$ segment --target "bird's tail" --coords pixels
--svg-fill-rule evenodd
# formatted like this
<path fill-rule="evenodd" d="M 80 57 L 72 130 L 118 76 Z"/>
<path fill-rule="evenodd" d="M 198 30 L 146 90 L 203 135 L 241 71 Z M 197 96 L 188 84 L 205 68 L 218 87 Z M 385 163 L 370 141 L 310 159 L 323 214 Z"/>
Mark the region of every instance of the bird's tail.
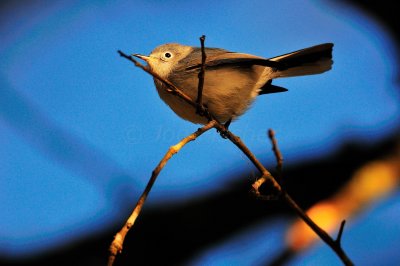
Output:
<path fill-rule="evenodd" d="M 322 73 L 331 69 L 333 62 L 332 57 L 332 53 L 333 43 L 325 43 L 300 50 L 269 59 L 269 60 L 278 62 L 282 64 L 282 68 L 275 72 L 274 78 L 318 74 Z"/>

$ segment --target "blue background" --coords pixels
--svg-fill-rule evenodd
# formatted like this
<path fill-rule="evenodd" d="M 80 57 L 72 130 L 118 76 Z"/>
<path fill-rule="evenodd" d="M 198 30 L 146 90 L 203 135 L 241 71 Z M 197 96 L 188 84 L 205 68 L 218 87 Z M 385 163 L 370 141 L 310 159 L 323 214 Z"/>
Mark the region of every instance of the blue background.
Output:
<path fill-rule="evenodd" d="M 395 43 L 381 25 L 356 9 L 326 1 L 112 1 L 56 1 L 48 2 L 10 3 L 0 10 L 0 186 L 0 255 L 6 257 L 22 257 L 47 251 L 103 230 L 125 216 L 120 211 L 130 209 L 144 187 L 152 170 L 168 148 L 199 127 L 178 118 L 158 97 L 151 77 L 118 55 L 116 51 L 147 54 L 156 46 L 170 42 L 199 46 L 198 37 L 205 33 L 207 46 L 271 57 L 324 42 L 334 42 L 334 65 L 332 71 L 319 75 L 275 80 L 275 84 L 288 88 L 290 92 L 260 97 L 246 114 L 230 127 L 237 134 L 260 159 L 273 162 L 266 130 L 271 127 L 276 131 L 286 164 L 298 163 L 334 152 L 345 141 L 356 138 L 361 141 L 376 142 L 396 132 L 400 115 L 396 60 Z M 147 204 L 151 206 L 182 201 L 188 198 L 218 193 L 237 171 L 248 171 L 257 176 L 256 170 L 238 149 L 211 131 L 190 144 L 168 163 L 157 181 Z M 275 240 L 283 245 L 279 231 L 284 231 L 285 224 L 270 222 L 259 227 L 276 235 Z M 242 258 L 247 263 L 256 258 L 248 252 Z M 369 255 L 356 253 L 356 261 Z M 338 262 L 333 254 L 327 263 Z M 314 260 L 327 258 L 311 254 Z M 400 237 L 397 231 L 396 240 L 400 243 Z"/>

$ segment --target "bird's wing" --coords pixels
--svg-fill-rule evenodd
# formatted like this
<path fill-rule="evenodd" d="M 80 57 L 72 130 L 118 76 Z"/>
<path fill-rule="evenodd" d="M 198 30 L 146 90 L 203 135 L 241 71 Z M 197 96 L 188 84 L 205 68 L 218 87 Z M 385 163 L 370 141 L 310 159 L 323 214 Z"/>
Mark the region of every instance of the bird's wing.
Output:
<path fill-rule="evenodd" d="M 205 65 L 206 69 L 213 69 L 230 66 L 239 67 L 249 67 L 255 65 L 263 66 L 267 66 L 279 69 L 283 67 L 281 63 L 260 57 L 248 54 L 242 53 L 230 52 L 222 49 L 214 48 L 206 48 L 206 60 Z M 200 48 L 195 48 L 191 54 L 190 58 L 186 58 L 182 60 L 181 64 L 183 69 L 179 69 L 188 71 L 193 70 L 197 70 L 201 68 L 201 60 L 202 56 Z"/>

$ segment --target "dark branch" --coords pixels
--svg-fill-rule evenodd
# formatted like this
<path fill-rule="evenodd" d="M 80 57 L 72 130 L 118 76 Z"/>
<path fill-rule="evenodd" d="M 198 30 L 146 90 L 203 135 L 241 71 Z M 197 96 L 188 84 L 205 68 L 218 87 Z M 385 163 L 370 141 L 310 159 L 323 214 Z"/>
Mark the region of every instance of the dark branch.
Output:
<path fill-rule="evenodd" d="M 201 66 L 200 71 L 198 75 L 198 93 L 196 102 L 197 104 L 197 108 L 196 112 L 201 115 L 205 112 L 204 108 L 201 107 L 203 107 L 202 98 L 204 84 L 205 74 L 205 68 L 206 56 L 204 43 L 205 41 L 205 35 L 203 35 L 200 37 L 201 49 L 202 55 L 201 62 Z"/>
<path fill-rule="evenodd" d="M 276 158 L 277 162 L 277 166 L 276 168 L 278 172 L 278 175 L 279 179 L 280 179 L 282 175 L 283 161 L 283 157 L 278 147 L 277 142 L 275 136 L 275 132 L 271 129 L 268 130 L 268 135 L 271 141 L 272 145 L 272 149 Z"/>
<path fill-rule="evenodd" d="M 341 240 L 344 229 L 344 225 L 345 227 L 346 220 L 343 220 L 341 223 L 339 230 L 338 235 L 335 241 L 340 248 L 341 245 Z"/>
<path fill-rule="evenodd" d="M 285 201 L 310 228 L 335 252 L 345 265 L 349 266 L 354 265 L 350 259 L 342 248 L 338 243 L 337 240 L 333 240 L 331 236 L 324 230 L 317 225 L 297 204 L 290 196 L 286 191 L 282 191 L 282 196 Z"/>

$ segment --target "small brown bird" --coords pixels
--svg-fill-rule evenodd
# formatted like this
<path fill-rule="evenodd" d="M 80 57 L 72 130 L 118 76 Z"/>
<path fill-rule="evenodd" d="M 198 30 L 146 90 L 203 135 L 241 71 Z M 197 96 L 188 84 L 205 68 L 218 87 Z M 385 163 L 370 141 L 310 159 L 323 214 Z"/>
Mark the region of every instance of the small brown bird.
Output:
<path fill-rule="evenodd" d="M 219 122 L 230 122 L 244 113 L 258 95 L 287 91 L 287 89 L 278 86 L 272 85 L 272 80 L 277 78 L 317 74 L 330 70 L 333 63 L 332 58 L 333 43 L 325 43 L 268 59 L 249 54 L 232 52 L 217 48 L 205 48 L 206 57 L 205 68 L 205 75 L 202 98 L 203 103 Z M 134 56 L 146 61 L 151 70 L 174 84 L 195 101 L 197 97 L 198 83 L 198 74 L 200 70 L 202 54 L 200 48 L 171 43 L 159 46 L 153 50 L 149 56 L 134 54 Z M 156 88 L 160 97 L 176 114 L 186 120 L 196 123 L 203 124 L 207 123 L 207 119 L 197 114 L 195 110 L 181 99 L 167 92 L 162 83 L 154 78 Z"/>

